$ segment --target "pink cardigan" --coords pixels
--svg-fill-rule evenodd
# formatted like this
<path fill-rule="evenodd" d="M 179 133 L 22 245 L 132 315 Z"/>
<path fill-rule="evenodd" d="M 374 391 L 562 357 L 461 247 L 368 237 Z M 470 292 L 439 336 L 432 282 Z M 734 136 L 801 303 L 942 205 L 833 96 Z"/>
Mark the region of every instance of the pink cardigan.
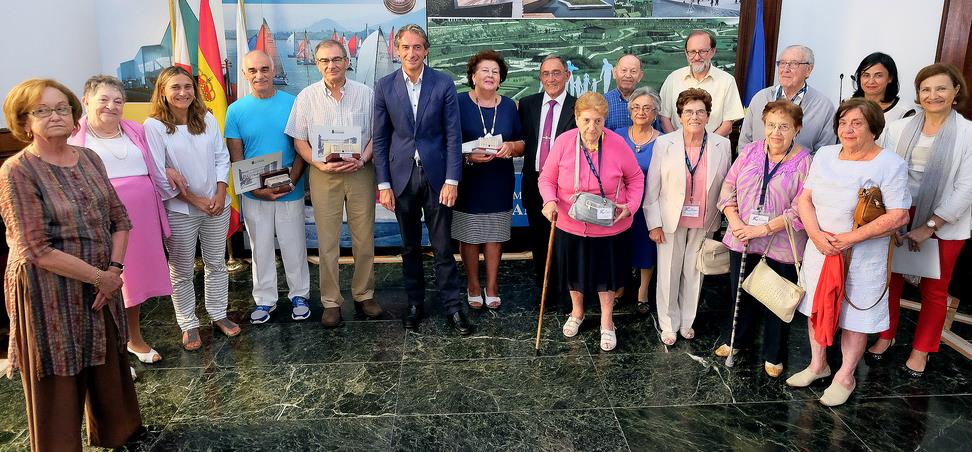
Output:
<path fill-rule="evenodd" d="M 154 185 L 158 186 L 159 178 L 166 176 L 156 174 L 154 161 L 150 151 L 146 140 L 143 126 L 136 122 L 123 119 L 119 123 L 124 134 L 132 140 L 132 141 L 141 152 L 150 176 Z M 86 142 L 87 120 L 86 115 L 79 120 L 79 129 L 69 138 L 68 143 L 77 146 L 84 147 Z M 163 234 L 167 238 L 170 234 L 170 230 L 165 209 L 160 195 L 155 191 L 155 197 Z"/>
<path fill-rule="evenodd" d="M 569 217 L 567 213 L 571 204 L 570 199 L 574 192 L 573 182 L 576 142 L 579 132 L 576 128 L 563 133 L 557 138 L 539 176 L 539 190 L 544 203 L 554 200 L 557 204 L 557 228 L 572 234 L 585 237 L 602 237 L 615 235 L 626 230 L 631 226 L 634 214 L 640 209 L 644 187 L 644 176 L 633 153 L 621 136 L 609 130 L 604 130 L 603 155 L 601 165 L 598 169 L 606 196 L 618 205 L 625 204 L 632 215 L 607 228 L 577 221 Z M 580 162 L 579 191 L 600 194 L 598 183 L 581 151 Z M 593 154 L 592 160 L 597 168 L 597 155 Z M 616 200 L 615 195 L 620 181 L 620 189 Z"/>

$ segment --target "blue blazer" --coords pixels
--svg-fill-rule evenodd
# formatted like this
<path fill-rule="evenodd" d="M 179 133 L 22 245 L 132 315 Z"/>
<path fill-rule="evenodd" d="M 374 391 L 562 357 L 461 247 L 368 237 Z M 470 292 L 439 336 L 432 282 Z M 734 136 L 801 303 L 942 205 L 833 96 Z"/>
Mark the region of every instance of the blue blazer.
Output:
<path fill-rule="evenodd" d="M 426 65 L 424 69 L 417 113 L 414 118 L 403 73 L 400 69 L 380 79 L 376 84 L 374 94 L 373 146 L 377 183 L 390 183 L 396 195 L 401 195 L 408 183 L 416 149 L 431 187 L 437 195 L 446 179 L 460 181 L 462 172 L 461 131 L 455 84 L 448 75 L 432 69 Z"/>

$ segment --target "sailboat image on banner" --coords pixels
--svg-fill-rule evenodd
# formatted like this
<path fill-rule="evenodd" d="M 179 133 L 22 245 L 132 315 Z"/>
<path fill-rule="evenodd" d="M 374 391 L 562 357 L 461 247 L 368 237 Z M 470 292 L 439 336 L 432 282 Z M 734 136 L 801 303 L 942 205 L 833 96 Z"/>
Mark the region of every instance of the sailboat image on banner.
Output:
<path fill-rule="evenodd" d="M 273 85 L 288 85 L 288 80 L 287 75 L 281 62 L 278 52 L 277 46 L 273 37 L 273 34 L 265 18 L 257 34 L 256 50 L 261 50 L 267 53 L 271 58 L 275 68 L 278 68 L 273 80 Z"/>

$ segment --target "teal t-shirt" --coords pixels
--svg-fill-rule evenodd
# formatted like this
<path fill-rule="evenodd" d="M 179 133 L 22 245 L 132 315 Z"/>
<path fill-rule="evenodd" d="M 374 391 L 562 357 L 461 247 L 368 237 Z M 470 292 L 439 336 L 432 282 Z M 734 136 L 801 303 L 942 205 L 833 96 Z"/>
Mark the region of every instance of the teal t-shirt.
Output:
<path fill-rule="evenodd" d="M 296 96 L 278 90 L 272 98 L 260 99 L 250 95 L 236 101 L 228 107 L 224 134 L 226 138 L 241 139 L 244 144 L 244 158 L 248 159 L 281 151 L 283 165 L 288 168 L 292 167 L 296 154 L 292 138 L 284 133 Z M 291 201 L 303 199 L 307 174 L 306 170 L 297 182 L 293 191 L 277 200 L 281 201 Z M 258 199 L 250 193 L 243 194 L 253 199 Z"/>

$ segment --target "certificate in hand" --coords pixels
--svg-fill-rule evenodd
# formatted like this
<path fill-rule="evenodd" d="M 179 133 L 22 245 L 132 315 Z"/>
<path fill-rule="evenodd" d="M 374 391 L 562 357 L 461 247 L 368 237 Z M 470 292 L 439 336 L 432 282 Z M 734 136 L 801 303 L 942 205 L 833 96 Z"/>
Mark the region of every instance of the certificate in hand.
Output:
<path fill-rule="evenodd" d="M 360 158 L 362 146 L 361 139 L 361 127 L 357 126 L 313 126 L 310 143 L 316 143 L 313 161 L 328 162 L 340 161 L 344 158 Z"/>
<path fill-rule="evenodd" d="M 281 152 L 276 152 L 232 163 L 232 174 L 235 192 L 239 194 L 249 192 L 256 189 L 263 188 L 261 175 L 278 170 L 283 169 Z"/>
<path fill-rule="evenodd" d="M 905 244 L 895 249 L 892 264 L 892 271 L 899 274 L 919 276 L 920 277 L 937 279 L 941 277 L 938 240 L 931 238 L 923 242 L 920 247 L 920 251 L 916 252 L 910 251 L 905 240 Z"/>

